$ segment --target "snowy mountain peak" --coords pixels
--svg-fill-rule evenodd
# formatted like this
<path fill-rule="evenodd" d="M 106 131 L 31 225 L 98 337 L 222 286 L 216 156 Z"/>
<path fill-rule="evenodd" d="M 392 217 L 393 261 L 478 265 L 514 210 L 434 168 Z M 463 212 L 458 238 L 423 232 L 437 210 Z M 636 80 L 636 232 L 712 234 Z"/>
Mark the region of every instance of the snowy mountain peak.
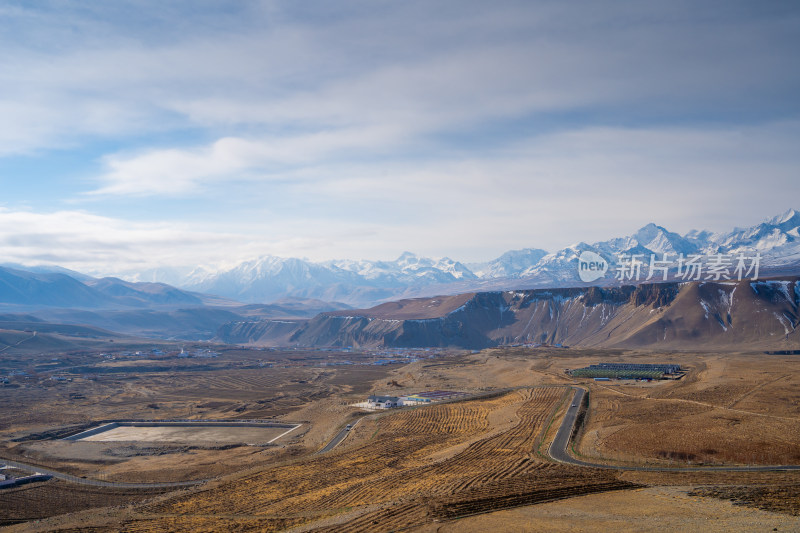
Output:
<path fill-rule="evenodd" d="M 691 230 L 683 237 L 688 241 L 693 244 L 699 249 L 705 248 L 710 242 L 714 238 L 714 234 L 712 232 L 705 230 L 700 231 L 698 230 Z"/>
<path fill-rule="evenodd" d="M 631 248 L 641 247 L 658 254 L 671 253 L 693 253 L 697 249 L 696 245 L 676 233 L 670 232 L 666 229 L 653 223 L 649 223 L 634 234 L 631 238 L 629 246 Z"/>
<path fill-rule="evenodd" d="M 499 257 L 489 262 L 477 263 L 470 263 L 466 265 L 474 274 L 481 278 L 487 279 L 500 278 L 510 278 L 517 277 L 526 270 L 537 264 L 548 252 L 541 249 L 526 248 L 518 250 L 512 250 L 504 253 Z"/>
<path fill-rule="evenodd" d="M 446 293 L 450 290 L 466 291 L 491 287 L 510 288 L 565 287 L 579 282 L 576 260 L 584 250 L 598 253 L 610 263 L 611 279 L 620 255 L 638 254 L 648 261 L 651 254 L 700 255 L 747 253 L 761 253 L 763 272 L 779 267 L 782 272 L 800 272 L 800 213 L 792 209 L 761 224 L 724 233 L 693 230 L 682 236 L 654 223 L 649 223 L 630 235 L 591 244 L 580 242 L 550 253 L 540 249 L 530 248 L 509 251 L 489 262 L 464 264 L 447 257 L 437 259 L 425 257 L 406 251 L 393 261 L 365 260 L 333 260 L 322 262 L 266 255 L 221 271 L 198 268 L 194 270 L 153 272 L 151 281 L 166 281 L 157 278 L 168 275 L 183 278 L 178 286 L 249 302 L 272 302 L 288 296 L 342 302 L 356 306 L 366 306 L 397 298 Z"/>
<path fill-rule="evenodd" d="M 664 227 L 659 226 L 652 222 L 650 222 L 638 230 L 636 234 L 638 236 L 654 236 L 658 233 L 662 232 L 666 233 L 667 231 Z"/>
<path fill-rule="evenodd" d="M 679 235 L 670 232 L 663 227 L 651 222 L 641 228 L 634 234 L 632 236 L 640 245 L 645 245 L 655 240 L 664 238 L 681 239 Z"/>
<path fill-rule="evenodd" d="M 769 220 L 768 224 L 775 226 L 780 226 L 784 229 L 791 229 L 800 226 L 800 214 L 794 209 L 790 209 L 785 212 Z"/>

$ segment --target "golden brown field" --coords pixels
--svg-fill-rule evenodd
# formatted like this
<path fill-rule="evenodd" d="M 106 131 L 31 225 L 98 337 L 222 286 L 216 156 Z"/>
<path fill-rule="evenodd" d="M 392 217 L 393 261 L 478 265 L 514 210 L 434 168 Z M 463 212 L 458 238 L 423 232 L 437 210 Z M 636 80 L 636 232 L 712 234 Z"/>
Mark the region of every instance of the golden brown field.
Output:
<path fill-rule="evenodd" d="M 279 530 L 293 524 L 312 524 L 323 519 L 322 530 L 341 531 L 370 531 L 402 528 L 479 512 L 557 498 L 631 486 L 605 472 L 546 463 L 535 454 L 534 445 L 550 413 L 565 393 L 561 386 L 518 390 L 495 398 L 429 406 L 380 417 L 372 424 L 360 425 L 353 431 L 373 433 L 368 440 L 329 455 L 298 461 L 224 483 L 217 486 L 138 509 L 135 516 L 123 522 L 125 531 L 192 530 L 214 529 L 216 523 L 236 522 L 239 530 Z"/>
<path fill-rule="evenodd" d="M 611 531 L 622 533 L 639 533 L 656 531 L 679 532 L 701 531 L 711 533 L 724 533 L 743 531 L 797 531 L 798 521 L 795 516 L 737 505 L 727 500 L 701 496 L 692 492 L 690 487 L 666 487 L 657 486 L 630 490 L 604 492 L 474 516 L 443 524 L 433 524 L 414 529 L 414 533 L 513 533 L 566 532 L 604 533 Z"/>
<path fill-rule="evenodd" d="M 671 525 L 678 516 L 717 516 L 729 512 L 731 520 L 723 523 L 746 529 L 760 519 L 782 530 L 789 524 L 800 528 L 795 499 L 800 486 L 799 472 L 625 472 L 553 464 L 544 454 L 566 406 L 565 384 L 579 384 L 590 389 L 589 415 L 575 447 L 580 454 L 600 462 L 676 466 L 703 463 L 800 464 L 798 425 L 798 381 L 800 357 L 753 354 L 699 354 L 514 348 L 428 359 L 395 368 L 357 367 L 338 369 L 308 367 L 197 373 L 176 388 L 168 376 L 146 376 L 124 393 L 129 400 L 115 403 L 120 412 L 142 408 L 153 397 L 176 413 L 206 405 L 202 416 L 228 417 L 233 406 L 247 406 L 238 416 L 272 412 L 285 420 L 304 421 L 308 427 L 280 446 L 269 448 L 196 449 L 129 457 L 118 463 L 68 460 L 51 440 L 7 445 L 95 476 L 103 472 L 109 479 L 173 479 L 217 476 L 206 486 L 158 495 L 139 492 L 116 508 L 88 510 L 99 501 L 62 509 L 77 513 L 43 520 L 32 530 L 48 531 L 93 526 L 98 531 L 384 531 L 406 529 L 453 531 L 501 530 L 510 518 L 524 530 L 567 530 L 575 523 L 592 532 L 618 526 L 618 517 L 644 515 Z M 342 426 L 359 418 L 351 404 L 370 392 L 398 394 L 433 389 L 463 390 L 488 397 L 366 415 L 337 449 L 325 455 L 314 455 Z M 564 371 L 600 361 L 679 362 L 690 370 L 682 380 L 659 382 L 597 382 L 571 379 Z M 582 502 L 567 522 L 557 520 L 557 511 L 572 502 Z M 730 498 L 756 514 L 728 511 Z M 615 509 L 604 514 L 592 510 L 604 501 Z"/>
<path fill-rule="evenodd" d="M 651 386 L 624 385 L 591 383 L 590 413 L 579 450 L 584 456 L 608 458 L 620 461 L 721 464 L 800 464 L 800 363 L 796 359 L 788 360 L 783 356 L 763 356 L 756 359 L 742 355 L 738 356 L 710 356 L 693 362 L 694 368 L 684 380 Z"/>
<path fill-rule="evenodd" d="M 0 458 L 15 459 L 90 478 L 117 481 L 151 482 L 202 479 L 232 473 L 251 466 L 313 452 L 331 437 L 337 426 L 354 410 L 346 405 L 363 397 L 375 379 L 381 379 L 389 371 L 383 367 L 353 365 L 332 369 L 289 364 L 276 368 L 240 368 L 240 364 L 253 364 L 244 357 L 263 358 L 262 352 L 235 352 L 230 358 L 217 362 L 219 370 L 193 371 L 193 366 L 182 372 L 136 372 L 77 374 L 68 383 L 57 383 L 32 376 L 16 388 L 0 388 Z M 176 443 L 142 441 L 110 443 L 84 441 L 72 442 L 57 439 L 64 431 L 91 426 L 94 420 L 117 419 L 167 419 L 171 418 L 238 419 L 261 418 L 305 422 L 302 427 L 268 447 L 254 447 L 228 442 L 214 443 L 199 441 Z M 153 364 L 139 359 L 138 366 Z"/>

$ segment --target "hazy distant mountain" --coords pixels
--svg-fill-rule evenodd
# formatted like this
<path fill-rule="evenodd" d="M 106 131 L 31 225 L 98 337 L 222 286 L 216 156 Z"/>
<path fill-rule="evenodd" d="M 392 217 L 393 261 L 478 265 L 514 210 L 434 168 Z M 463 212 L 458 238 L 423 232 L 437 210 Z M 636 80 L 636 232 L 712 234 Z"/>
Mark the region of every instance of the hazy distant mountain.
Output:
<path fill-rule="evenodd" d="M 7 304 L 24 305 L 94 307 L 113 304 L 113 298 L 66 274 L 49 272 L 34 272 L 0 267 L 0 303 Z"/>
<path fill-rule="evenodd" d="M 336 260 L 319 263 L 299 259 L 268 256 L 243 263 L 231 269 L 217 272 L 199 268 L 184 277 L 178 285 L 184 288 L 248 302 L 268 302 L 289 296 L 342 302 L 355 306 L 370 305 L 399 298 L 484 290 L 567 286 L 581 283 L 577 274 L 577 258 L 583 251 L 592 251 L 604 256 L 611 266 L 606 278 L 598 281 L 599 285 L 613 283 L 618 254 L 639 254 L 647 261 L 652 253 L 661 259 L 665 253 L 674 260 L 679 254 L 762 253 L 762 272 L 791 273 L 800 268 L 800 214 L 791 210 L 763 223 L 746 229 L 737 228 L 727 234 L 694 230 L 682 236 L 654 223 L 647 224 L 633 234 L 590 244 L 581 242 L 551 253 L 533 248 L 509 251 L 492 261 L 466 264 L 448 258 L 432 259 L 405 252 L 394 261 Z"/>
<path fill-rule="evenodd" d="M 195 291 L 214 294 L 247 302 L 270 302 L 289 296 L 358 305 L 393 298 L 409 288 L 477 279 L 476 275 L 461 263 L 446 258 L 435 260 L 419 257 L 406 251 L 396 261 L 359 261 L 345 260 L 316 263 L 301 259 L 267 256 L 243 263 L 229 270 L 218 272 L 194 272 L 182 286 Z"/>
<path fill-rule="evenodd" d="M 393 261 L 336 260 L 317 263 L 303 259 L 266 256 L 242 263 L 230 269 L 216 271 L 205 267 L 185 268 L 163 267 L 125 275 L 126 281 L 115 278 L 96 279 L 57 267 L 38 267 L 0 268 L 0 304 L 56 306 L 90 308 L 166 306 L 232 305 L 231 301 L 211 301 L 206 294 L 246 303 L 270 303 L 287 298 L 309 299 L 361 307 L 402 298 L 492 290 L 545 288 L 582 285 L 577 274 L 577 258 L 587 250 L 603 256 L 610 265 L 607 275 L 594 284 L 613 286 L 618 254 L 639 254 L 646 262 L 652 253 L 662 258 L 667 253 L 673 260 L 680 254 L 761 254 L 761 275 L 800 273 L 800 214 L 793 209 L 760 224 L 723 233 L 694 230 L 682 236 L 652 222 L 630 235 L 590 244 L 581 242 L 551 253 L 533 248 L 509 251 L 489 262 L 465 264 L 448 258 L 432 259 L 405 252 Z"/>
<path fill-rule="evenodd" d="M 301 259 L 266 256 L 261 258 L 242 263 L 229 270 L 215 273 L 194 274 L 183 286 L 193 290 L 227 297 L 246 302 L 272 302 L 288 296 L 326 300 L 325 296 L 335 292 L 335 287 L 343 284 L 350 286 L 358 284 L 361 278 L 356 273 L 325 265 L 313 263 Z"/>
<path fill-rule="evenodd" d="M 47 321 L 49 328 L 54 324 L 76 324 L 87 325 L 122 334 L 165 339 L 206 340 L 216 335 L 216 330 L 224 324 L 244 319 L 241 315 L 230 310 L 210 307 L 172 308 L 155 308 L 97 309 L 91 310 L 79 309 L 44 308 L 32 312 L 38 319 Z M 35 323 L 29 329 L 40 330 L 44 327 Z M 5 326 L 0 321 L 0 327 Z"/>
<path fill-rule="evenodd" d="M 129 282 L 116 278 L 109 277 L 101 279 L 86 281 L 86 285 L 109 297 L 119 304 L 131 306 L 166 305 L 202 305 L 202 300 L 198 297 L 164 283 L 147 283 L 143 282 L 137 283 Z"/>
<path fill-rule="evenodd" d="M 540 249 L 524 248 L 526 249 L 508 251 L 496 259 L 485 263 L 471 263 L 467 265 L 478 277 L 487 279 L 498 278 L 511 278 L 518 277 L 524 272 L 539 263 L 540 260 L 547 255 L 547 251 Z"/>
<path fill-rule="evenodd" d="M 366 307 L 399 299 L 481 292 L 546 288 L 585 287 L 577 275 L 577 257 L 590 250 L 604 257 L 611 264 L 607 275 L 591 284 L 600 286 L 621 285 L 614 277 L 618 254 L 639 254 L 646 259 L 652 254 L 690 255 L 735 254 L 762 254 L 760 277 L 800 275 L 800 214 L 791 210 L 760 224 L 723 233 L 692 231 L 682 236 L 651 223 L 630 235 L 590 244 L 581 242 L 551 253 L 531 248 L 507 252 L 491 262 L 467 264 L 447 258 L 432 259 L 405 252 L 394 261 L 340 260 L 317 263 L 302 259 L 265 256 L 220 272 L 202 268 L 159 268 L 136 274 L 125 280 L 110 277 L 98 279 L 55 266 L 45 267 L 0 267 L 0 310 L 8 314 L 0 318 L 10 330 L 15 322 L 23 331 L 39 320 L 60 324 L 82 324 L 137 335 L 199 339 L 212 338 L 223 324 L 227 324 L 224 335 L 245 343 L 274 336 L 288 341 L 294 330 L 291 322 L 311 318 L 317 313 L 351 307 Z M 780 312 L 777 321 L 786 320 L 793 332 L 796 325 L 794 315 Z M 432 310 L 444 300 L 435 297 L 426 303 Z M 161 275 L 176 281 L 177 287 L 157 280 Z"/>
<path fill-rule="evenodd" d="M 45 265 L 27 266 L 16 263 L 2 263 L 0 267 L 5 268 L 32 273 L 47 274 L 54 273 L 67 275 L 79 281 L 83 281 L 83 282 L 95 279 L 91 276 L 72 270 L 58 266 L 52 265 Z"/>
<path fill-rule="evenodd" d="M 410 252 L 404 252 L 396 261 L 366 261 L 336 260 L 322 263 L 330 268 L 338 269 L 358 274 L 362 278 L 392 286 L 403 286 L 424 283 L 443 283 L 467 279 L 476 279 L 476 275 L 465 265 L 447 258 L 435 260 L 417 256 Z"/>
<path fill-rule="evenodd" d="M 175 286 L 183 286 L 191 276 L 205 271 L 196 267 L 175 267 L 163 266 L 165 267 L 150 268 L 142 270 L 120 272 L 117 276 L 131 282 L 154 282 L 163 283 Z"/>
<path fill-rule="evenodd" d="M 270 305 L 242 305 L 232 301 L 210 298 L 204 295 L 184 291 L 163 283 L 135 283 L 113 278 L 95 279 L 87 276 L 83 282 L 53 269 L 49 272 L 34 272 L 0 267 L 0 307 L 4 312 L 0 314 L 0 329 L 39 332 L 79 331 L 85 326 L 103 329 L 105 335 L 116 333 L 158 338 L 211 339 L 223 324 L 268 319 L 292 319 L 309 318 L 321 312 L 346 309 L 347 305 L 330 303 L 317 300 L 285 299 Z"/>
<path fill-rule="evenodd" d="M 57 271 L 45 272 L 38 272 L 0 267 L 0 305 L 42 307 L 91 308 L 143 307 L 170 305 L 202 305 L 202 300 L 198 297 L 176 288 L 162 283 L 133 283 L 114 278 L 97 279 L 86 277 L 84 281 L 80 281 L 74 277 Z"/>

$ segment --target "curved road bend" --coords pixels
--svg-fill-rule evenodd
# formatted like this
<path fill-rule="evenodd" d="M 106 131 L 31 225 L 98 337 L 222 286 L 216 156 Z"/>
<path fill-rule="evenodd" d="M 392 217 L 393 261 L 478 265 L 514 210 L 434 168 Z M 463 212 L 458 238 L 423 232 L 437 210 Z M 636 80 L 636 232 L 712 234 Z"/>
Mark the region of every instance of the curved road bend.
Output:
<path fill-rule="evenodd" d="M 37 473 L 44 474 L 66 481 L 86 485 L 109 488 L 145 489 L 176 488 L 192 486 L 200 484 L 208 481 L 207 479 L 190 481 L 174 482 L 141 483 L 127 482 L 117 482 L 88 479 L 59 472 L 38 466 L 18 462 L 5 459 L 0 459 L 0 463 L 22 470 Z"/>
<path fill-rule="evenodd" d="M 351 432 L 346 428 L 344 428 L 336 435 L 320 450 L 315 455 L 326 453 L 332 450 L 342 442 L 347 436 Z M 351 425 L 351 429 L 356 427 L 355 426 L 365 417 L 361 417 L 355 422 Z"/>
<path fill-rule="evenodd" d="M 775 471 L 795 471 L 800 470 L 800 465 L 769 465 L 747 466 L 708 466 L 686 467 L 654 467 L 609 465 L 579 460 L 571 456 L 568 452 L 568 447 L 574 428 L 578 412 L 585 396 L 585 390 L 578 387 L 570 387 L 576 391 L 555 438 L 548 451 L 550 457 L 557 461 L 578 466 L 618 470 L 669 472 L 716 471 L 733 471 L 752 472 Z"/>

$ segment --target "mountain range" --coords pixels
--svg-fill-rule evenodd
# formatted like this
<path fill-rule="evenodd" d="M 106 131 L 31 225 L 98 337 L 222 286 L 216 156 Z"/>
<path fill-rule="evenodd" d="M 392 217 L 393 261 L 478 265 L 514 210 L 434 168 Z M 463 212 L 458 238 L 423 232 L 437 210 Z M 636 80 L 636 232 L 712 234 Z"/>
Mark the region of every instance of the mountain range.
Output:
<path fill-rule="evenodd" d="M 583 252 L 590 251 L 601 255 L 611 267 L 605 276 L 592 284 L 605 286 L 619 284 L 614 274 L 619 254 L 639 254 L 646 259 L 653 253 L 661 259 L 666 252 L 673 261 L 680 254 L 710 256 L 717 254 L 761 254 L 761 274 L 790 274 L 800 271 L 800 212 L 790 210 L 758 225 L 722 233 L 693 230 L 682 236 L 652 222 L 630 235 L 590 244 L 581 242 L 551 253 L 535 247 L 509 251 L 494 260 L 483 263 L 463 263 L 448 258 L 432 259 L 405 252 L 394 261 L 344 260 L 313 262 L 303 259 L 266 256 L 248 261 L 226 270 L 198 269 L 161 269 L 127 274 L 126 278 L 133 281 L 170 282 L 185 290 L 215 295 L 244 302 L 269 302 L 288 297 L 309 298 L 361 307 L 397 299 L 490 290 L 526 289 L 585 285 L 578 276 L 577 259 Z"/>
<path fill-rule="evenodd" d="M 360 347 L 365 348 L 455 347 L 478 349 L 505 344 L 632 348 L 693 349 L 760 349 L 799 350 L 800 277 L 795 276 L 778 280 L 706 282 L 670 282 L 610 287 L 584 287 L 487 292 L 402 300 L 383 304 L 369 309 L 324 312 L 309 320 L 292 322 L 267 320 L 241 323 L 221 328 L 218 336 L 225 342 L 266 346 Z"/>
<path fill-rule="evenodd" d="M 132 282 L 110 277 L 97 279 L 57 267 L 40 267 L 25 271 L 21 265 L 0 266 L 0 329 L 43 331 L 45 327 L 52 329 L 54 324 L 87 326 L 124 334 L 160 338 L 209 339 L 216 335 L 217 329 L 224 323 L 244 320 L 265 319 L 290 319 L 309 318 L 323 311 L 343 309 L 348 306 L 318 301 L 286 298 L 270 304 L 244 304 L 223 298 L 182 290 L 163 283 L 147 282 Z"/>
<path fill-rule="evenodd" d="M 800 214 L 792 210 L 755 226 L 716 234 L 706 231 L 692 231 L 683 236 L 651 223 L 630 235 L 591 244 L 581 243 L 550 253 L 535 247 L 507 252 L 491 262 L 466 264 L 447 258 L 429 259 L 406 252 L 394 261 L 338 260 L 317 263 L 301 259 L 267 256 L 248 261 L 226 270 L 160 268 L 156 271 L 129 273 L 126 280 L 115 277 L 96 278 L 55 266 L 0 265 L 0 330 L 42 331 L 48 325 L 77 325 L 130 335 L 164 338 L 197 339 L 217 338 L 235 343 L 284 342 L 295 344 L 356 343 L 381 344 L 372 337 L 370 313 L 352 311 L 352 307 L 406 310 L 392 315 L 382 326 L 388 345 L 408 338 L 394 329 L 400 323 L 404 331 L 418 330 L 420 322 L 434 317 L 448 331 L 482 330 L 483 326 L 439 316 L 427 316 L 444 301 L 493 301 L 498 310 L 512 305 L 501 295 L 533 290 L 540 291 L 525 298 L 540 300 L 547 294 L 560 294 L 554 301 L 561 306 L 574 291 L 609 290 L 616 302 L 637 284 L 613 277 L 617 254 L 762 254 L 760 278 L 772 277 L 799 294 L 796 278 L 800 271 Z M 797 324 L 797 299 L 790 301 L 793 307 L 761 309 L 750 319 L 747 309 L 738 313 L 740 322 L 768 317 L 770 336 L 779 335 L 777 322 L 789 324 L 792 333 Z M 577 258 L 585 251 L 601 255 L 610 264 L 606 276 L 586 284 L 578 277 Z M 697 298 L 691 310 L 709 305 L 724 306 L 725 278 L 713 297 Z M 459 339 L 456 345 L 475 346 L 507 341 L 504 332 L 496 332 L 479 341 Z M 335 323 L 345 326 L 343 331 L 369 330 L 361 340 L 336 332 Z M 530 329 L 526 334 L 573 342 L 572 334 L 554 337 Z M 436 346 L 447 341 L 434 335 L 428 340 Z M 424 308 L 407 302 L 425 301 Z M 350 324 L 344 316 L 360 317 Z M 177 286 L 157 279 L 171 279 Z M 737 296 L 750 292 L 740 288 Z M 704 313 L 704 323 L 713 321 Z M 584 305 L 579 312 L 591 311 Z"/>

